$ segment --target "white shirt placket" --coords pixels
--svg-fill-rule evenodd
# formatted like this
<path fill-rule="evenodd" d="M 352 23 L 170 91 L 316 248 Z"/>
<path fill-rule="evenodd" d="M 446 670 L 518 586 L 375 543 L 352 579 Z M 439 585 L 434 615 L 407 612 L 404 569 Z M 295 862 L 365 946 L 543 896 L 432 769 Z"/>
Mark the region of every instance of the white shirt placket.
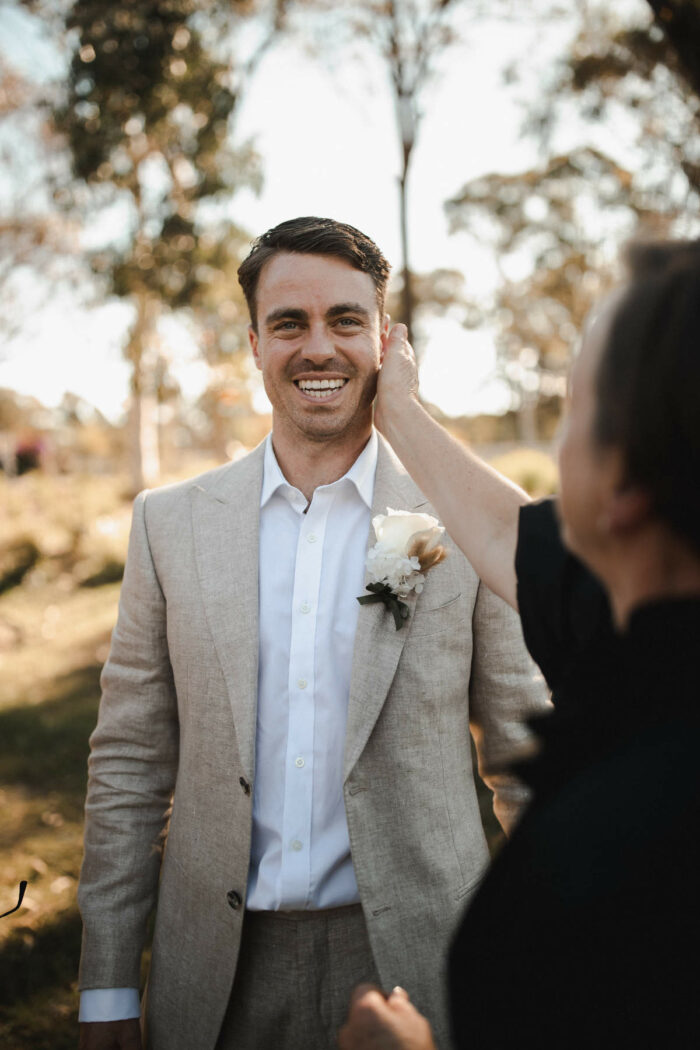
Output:
<path fill-rule="evenodd" d="M 328 516 L 333 500 L 333 492 L 317 490 L 302 521 L 297 544 L 295 564 L 288 687 L 289 703 L 289 726 L 285 768 L 284 839 L 281 878 L 285 898 L 294 900 L 300 906 L 308 904 L 311 886 L 311 835 L 314 765 L 315 654 L 324 542 Z"/>

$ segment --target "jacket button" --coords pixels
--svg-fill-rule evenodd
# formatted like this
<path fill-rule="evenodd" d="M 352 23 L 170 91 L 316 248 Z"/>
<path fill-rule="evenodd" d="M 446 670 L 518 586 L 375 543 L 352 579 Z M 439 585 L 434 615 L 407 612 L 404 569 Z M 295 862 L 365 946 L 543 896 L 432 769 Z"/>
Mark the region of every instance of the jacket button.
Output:
<path fill-rule="evenodd" d="M 247 796 L 250 795 L 251 790 L 250 785 L 242 775 L 239 779 L 239 785 L 243 788 L 244 792 Z"/>
<path fill-rule="evenodd" d="M 228 903 L 233 910 L 238 910 L 242 903 L 242 899 L 240 895 L 235 891 L 232 890 L 227 893 L 227 899 Z"/>

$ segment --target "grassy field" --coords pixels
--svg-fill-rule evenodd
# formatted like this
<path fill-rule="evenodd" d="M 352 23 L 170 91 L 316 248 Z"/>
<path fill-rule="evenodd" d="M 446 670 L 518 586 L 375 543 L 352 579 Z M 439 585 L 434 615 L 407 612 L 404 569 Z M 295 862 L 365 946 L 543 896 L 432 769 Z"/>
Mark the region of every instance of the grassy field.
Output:
<path fill-rule="evenodd" d="M 14 906 L 21 878 L 29 882 L 22 909 L 0 921 L 0 1044 L 4 1050 L 60 1050 L 77 1045 L 77 967 L 81 928 L 75 901 L 81 854 L 82 818 L 89 734 L 94 726 L 99 696 L 99 674 L 116 614 L 119 582 L 93 586 L 104 569 L 114 578 L 123 555 L 130 513 L 129 502 L 120 499 L 121 479 L 46 478 L 36 474 L 12 480 L 0 479 L 0 500 L 5 511 L 0 528 L 0 544 L 5 555 L 22 544 L 36 546 L 36 561 L 20 583 L 0 594 L 0 849 L 1 856 L 0 913 Z"/>
<path fill-rule="evenodd" d="M 80 939 L 76 892 L 81 857 L 82 818 L 89 736 L 95 723 L 99 698 L 99 672 L 108 652 L 109 638 L 116 616 L 120 571 L 125 555 L 131 509 L 122 478 L 47 477 L 35 473 L 11 480 L 0 477 L 0 504 L 5 512 L 0 525 L 0 576 L 29 551 L 28 568 L 20 582 L 0 592 L 0 914 L 15 906 L 19 881 L 26 878 L 28 886 L 22 909 L 0 921 L 0 1046 L 5 1050 L 63 1050 L 77 1046 L 77 973 Z M 480 802 L 489 840 L 496 847 L 501 835 L 491 812 L 489 792 L 481 785 Z M 529 459 L 515 464 L 523 472 L 532 469 Z"/>

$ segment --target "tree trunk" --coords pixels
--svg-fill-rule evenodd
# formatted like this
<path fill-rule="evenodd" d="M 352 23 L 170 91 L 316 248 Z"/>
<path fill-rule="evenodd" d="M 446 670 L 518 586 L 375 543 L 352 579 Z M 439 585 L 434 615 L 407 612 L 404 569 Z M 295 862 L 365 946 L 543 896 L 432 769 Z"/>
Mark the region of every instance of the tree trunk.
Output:
<path fill-rule="evenodd" d="M 411 273 L 409 259 L 408 227 L 407 214 L 407 182 L 410 153 L 405 151 L 403 170 L 399 180 L 401 241 L 402 253 L 402 268 L 401 321 L 408 327 L 408 337 L 412 342 L 414 304 Z"/>
<path fill-rule="evenodd" d="M 133 496 L 144 488 L 157 482 L 160 474 L 158 427 L 158 412 L 154 343 L 157 306 L 145 296 L 137 296 L 137 314 L 127 349 L 127 356 L 132 362 L 128 427 L 130 492 Z"/>
<path fill-rule="evenodd" d="M 537 420 L 537 413 L 538 395 L 537 391 L 522 390 L 520 404 L 517 414 L 518 435 L 521 442 L 528 445 L 533 445 L 538 441 Z"/>

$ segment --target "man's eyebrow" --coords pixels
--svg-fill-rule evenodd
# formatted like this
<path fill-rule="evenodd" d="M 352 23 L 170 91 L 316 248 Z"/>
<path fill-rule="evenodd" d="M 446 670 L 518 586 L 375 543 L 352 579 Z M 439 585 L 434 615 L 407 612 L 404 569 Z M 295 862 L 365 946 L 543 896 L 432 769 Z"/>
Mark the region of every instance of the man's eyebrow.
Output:
<path fill-rule="evenodd" d="M 366 307 L 359 303 L 355 302 L 348 302 L 334 305 L 327 310 L 325 316 L 327 320 L 346 314 L 355 314 L 361 316 L 369 320 L 370 314 Z"/>
<path fill-rule="evenodd" d="M 302 309 L 290 307 L 280 307 L 270 312 L 265 319 L 265 325 L 268 326 L 282 319 L 304 321 L 308 321 L 308 315 L 306 311 Z"/>

